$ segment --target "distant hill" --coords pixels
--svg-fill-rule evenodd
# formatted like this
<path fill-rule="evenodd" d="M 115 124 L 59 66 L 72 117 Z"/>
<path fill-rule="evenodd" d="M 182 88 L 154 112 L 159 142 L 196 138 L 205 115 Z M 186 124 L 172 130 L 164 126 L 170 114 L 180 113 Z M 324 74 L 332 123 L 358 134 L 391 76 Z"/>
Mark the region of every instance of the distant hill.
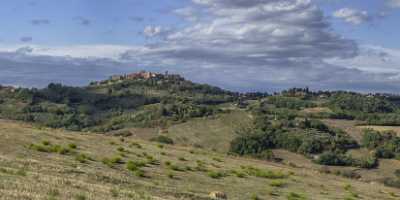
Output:
<path fill-rule="evenodd" d="M 188 118 L 208 116 L 220 111 L 214 106 L 229 102 L 233 102 L 238 99 L 238 94 L 204 84 L 197 84 L 186 80 L 179 75 L 157 74 L 149 72 L 141 72 L 132 74 L 110 77 L 110 79 L 99 82 L 94 82 L 86 87 L 71 87 L 53 83 L 43 89 L 29 89 L 4 87 L 0 89 L 0 116 L 3 118 L 21 120 L 55 128 L 65 128 L 71 130 L 79 130 L 103 132 L 123 128 L 128 123 L 144 126 L 163 126 L 167 123 L 181 121 Z"/>

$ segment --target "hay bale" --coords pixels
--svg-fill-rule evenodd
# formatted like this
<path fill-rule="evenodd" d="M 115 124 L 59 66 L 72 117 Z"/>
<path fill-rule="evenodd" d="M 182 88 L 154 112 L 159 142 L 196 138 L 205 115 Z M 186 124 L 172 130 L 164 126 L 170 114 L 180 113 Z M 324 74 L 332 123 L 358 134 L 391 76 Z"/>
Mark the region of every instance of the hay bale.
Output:
<path fill-rule="evenodd" d="M 226 194 L 223 192 L 217 191 L 213 191 L 215 192 L 211 192 L 209 196 L 211 198 L 217 200 L 223 200 L 228 199 Z"/>

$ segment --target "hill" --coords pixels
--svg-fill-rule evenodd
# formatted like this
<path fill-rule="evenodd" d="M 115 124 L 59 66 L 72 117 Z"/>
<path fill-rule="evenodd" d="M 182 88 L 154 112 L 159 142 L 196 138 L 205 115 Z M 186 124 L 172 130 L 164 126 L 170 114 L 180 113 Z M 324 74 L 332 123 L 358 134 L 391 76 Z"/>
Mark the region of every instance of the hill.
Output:
<path fill-rule="evenodd" d="M 2 154 L 0 158 L 0 199 L 141 199 L 200 199 L 210 199 L 209 194 L 214 191 L 220 191 L 225 193 L 229 199 L 371 199 L 398 199 L 398 190 L 386 187 L 380 184 L 373 184 L 324 173 L 315 170 L 267 161 L 263 161 L 247 158 L 242 158 L 191 147 L 183 147 L 175 145 L 163 145 L 133 138 L 122 138 L 110 136 L 89 134 L 49 129 L 36 129 L 26 124 L 7 121 L 0 121 L 0 150 Z"/>
<path fill-rule="evenodd" d="M 207 116 L 220 111 L 215 106 L 223 103 L 235 101 L 237 94 L 204 84 L 196 84 L 186 80 L 178 75 L 169 75 L 153 74 L 140 76 L 143 72 L 126 76 L 131 78 L 116 79 L 112 77 L 108 80 L 91 84 L 87 87 L 70 87 L 59 84 L 51 84 L 46 88 L 41 89 L 7 88 L 0 89 L 0 116 L 9 119 L 22 120 L 44 126 L 55 128 L 65 128 L 69 130 L 79 131 L 105 132 L 133 126 L 162 127 L 171 123 L 182 121 L 188 118 Z"/>
<path fill-rule="evenodd" d="M 1 156 L 0 176 L 4 178 L 0 188 L 6 199 L 208 199 L 211 192 L 220 191 L 232 199 L 400 199 L 400 138 L 397 132 L 400 126 L 399 96 L 387 94 L 365 94 L 341 91 L 312 91 L 307 88 L 294 88 L 271 95 L 264 93 L 236 93 L 208 85 L 193 83 L 178 75 L 139 72 L 134 74 L 112 76 L 107 80 L 92 83 L 86 87 L 71 87 L 53 83 L 42 89 L 32 89 L 0 87 L 0 118 Z"/>

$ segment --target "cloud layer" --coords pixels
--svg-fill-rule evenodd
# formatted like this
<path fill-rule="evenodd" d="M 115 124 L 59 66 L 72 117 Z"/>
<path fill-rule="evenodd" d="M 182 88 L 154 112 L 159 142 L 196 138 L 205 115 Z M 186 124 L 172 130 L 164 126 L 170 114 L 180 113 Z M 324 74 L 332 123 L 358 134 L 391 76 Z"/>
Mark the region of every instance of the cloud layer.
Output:
<path fill-rule="evenodd" d="M 101 79 L 113 74 L 145 69 L 159 71 L 167 70 L 182 74 L 195 81 L 211 83 L 230 89 L 244 91 L 274 91 L 296 86 L 309 86 L 315 89 L 348 89 L 362 91 L 374 91 L 395 92 L 400 89 L 400 51 L 370 46 L 358 46 L 356 42 L 336 34 L 322 11 L 310 0 L 192 0 L 192 4 L 171 12 L 188 20 L 187 27 L 173 29 L 157 25 L 146 26 L 142 34 L 149 39 L 147 45 L 127 46 L 106 45 L 50 47 L 38 46 L 0 47 L 0 84 L 9 84 L 43 86 L 50 81 L 77 84 L 82 84 L 94 79 Z M 357 24 L 369 19 L 368 14 L 361 11 L 349 10 L 337 11 L 337 16 L 351 23 Z"/>

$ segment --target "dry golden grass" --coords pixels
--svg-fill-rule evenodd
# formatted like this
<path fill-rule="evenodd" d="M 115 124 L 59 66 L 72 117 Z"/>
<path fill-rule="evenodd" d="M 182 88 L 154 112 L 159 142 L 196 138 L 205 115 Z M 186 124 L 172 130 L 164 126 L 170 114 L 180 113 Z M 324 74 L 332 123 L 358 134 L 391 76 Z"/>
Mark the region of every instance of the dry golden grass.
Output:
<path fill-rule="evenodd" d="M 356 127 L 362 130 L 367 129 L 372 129 L 378 131 L 394 131 L 399 137 L 400 135 L 400 126 L 375 126 L 370 125 L 366 126 L 358 126 Z"/>
<path fill-rule="evenodd" d="M 0 121 L 0 199 L 14 200 L 27 199 L 37 200 L 48 199 L 80 199 L 120 199 L 193 200 L 209 199 L 208 194 L 213 191 L 220 191 L 225 192 L 230 200 L 246 200 L 256 195 L 262 199 L 287 199 L 292 194 L 299 194 L 307 199 L 344 199 L 355 193 L 362 199 L 394 199 L 393 194 L 400 195 L 400 191 L 377 184 L 372 184 L 317 172 L 314 168 L 299 168 L 292 165 L 280 164 L 246 158 L 239 158 L 205 150 L 188 147 L 164 145 L 164 146 L 146 141 L 132 138 L 120 138 L 102 135 L 86 134 L 49 129 L 43 130 L 35 129 L 25 124 L 6 121 Z M 75 154 L 61 154 L 40 152 L 29 148 L 30 143 L 39 144 L 44 141 L 64 146 L 73 143 L 78 147 L 74 150 L 77 154 L 84 154 L 91 158 L 82 163 L 77 160 Z M 102 159 L 111 158 L 120 156 L 124 162 L 131 161 L 148 161 L 150 156 L 156 163 L 142 167 L 146 177 L 138 177 L 132 172 L 126 169 L 125 164 L 116 164 L 111 167 L 103 164 Z M 283 173 L 289 176 L 278 180 L 286 183 L 281 187 L 272 187 L 277 180 L 249 175 L 243 177 L 236 175 L 246 171 L 240 166 L 250 166 L 264 171 L 268 170 L 275 174 Z M 210 172 L 216 172 L 226 174 L 220 178 L 210 178 Z M 198 169 L 200 165 L 207 169 L 207 172 Z M 348 190 L 347 184 L 351 184 L 351 194 Z"/>
<path fill-rule="evenodd" d="M 326 113 L 330 113 L 332 112 L 331 109 L 330 109 L 326 107 L 316 107 L 314 108 L 307 108 L 302 110 L 302 112 L 307 113 L 321 113 L 325 112 Z"/>

